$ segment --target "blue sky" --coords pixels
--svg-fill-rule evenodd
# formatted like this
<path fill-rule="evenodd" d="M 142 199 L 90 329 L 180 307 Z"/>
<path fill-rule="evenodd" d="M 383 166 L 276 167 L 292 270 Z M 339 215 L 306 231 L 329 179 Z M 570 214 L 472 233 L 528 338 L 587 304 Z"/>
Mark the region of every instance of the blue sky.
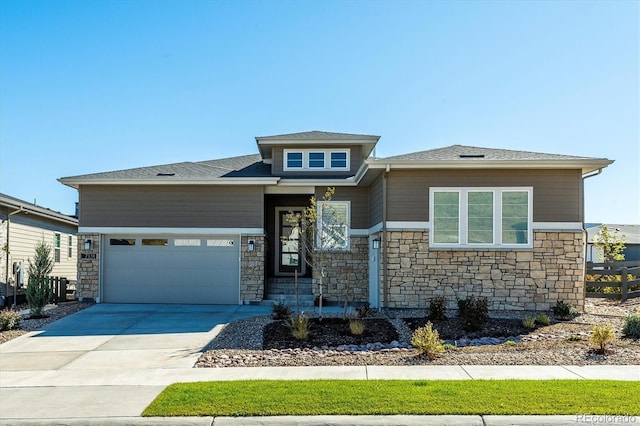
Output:
<path fill-rule="evenodd" d="M 198 161 L 257 152 L 254 136 L 317 130 L 381 135 L 376 155 L 385 156 L 460 144 L 616 159 L 600 176 L 585 181 L 586 222 L 640 223 L 640 2 L 634 1 L 237 1 L 181 0 L 126 1 L 1 0 L 0 5 L 0 191 L 66 213 L 73 213 L 77 192 L 55 181 L 58 177 L 183 161 Z"/>

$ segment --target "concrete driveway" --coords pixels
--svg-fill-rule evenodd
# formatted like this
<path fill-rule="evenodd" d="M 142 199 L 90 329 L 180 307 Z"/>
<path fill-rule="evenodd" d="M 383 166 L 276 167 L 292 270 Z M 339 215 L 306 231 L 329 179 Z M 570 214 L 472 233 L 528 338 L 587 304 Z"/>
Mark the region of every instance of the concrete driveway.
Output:
<path fill-rule="evenodd" d="M 99 304 L 50 324 L 41 331 L 31 332 L 0 346 L 0 419 L 15 418 L 46 418 L 56 411 L 56 417 L 83 417 L 94 416 L 101 411 L 108 410 L 110 415 L 139 415 L 142 409 L 163 389 L 164 385 L 153 386 L 149 376 L 176 369 L 191 369 L 206 344 L 216 336 L 226 323 L 242 318 L 271 313 L 269 306 L 141 305 Z M 114 386 L 114 378 L 127 385 Z M 141 384 L 137 375 L 147 376 Z"/>

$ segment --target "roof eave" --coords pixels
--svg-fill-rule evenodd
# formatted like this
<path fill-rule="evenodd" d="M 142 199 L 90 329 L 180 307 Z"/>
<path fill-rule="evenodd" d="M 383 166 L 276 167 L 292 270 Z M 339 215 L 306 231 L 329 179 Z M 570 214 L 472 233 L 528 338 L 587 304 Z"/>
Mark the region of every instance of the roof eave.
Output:
<path fill-rule="evenodd" d="M 7 207 L 29 214 L 31 214 L 49 219 L 55 220 L 76 226 L 78 225 L 78 221 L 76 218 L 57 212 L 28 203 L 22 203 L 16 200 L 15 201 L 2 198 L 0 201 L 0 205 Z"/>
<path fill-rule="evenodd" d="M 298 140 L 284 139 L 263 139 L 256 137 L 256 141 L 262 159 L 268 159 L 272 158 L 271 150 L 273 146 L 289 146 L 302 147 L 324 145 L 360 145 L 364 147 L 363 157 L 368 157 L 371 153 L 379 140 L 379 137 L 375 136 L 350 139 L 321 139 L 323 138 Z"/>
<path fill-rule="evenodd" d="M 384 159 L 377 160 L 366 160 L 369 167 L 375 169 L 383 169 L 388 167 L 398 169 L 515 169 L 519 168 L 538 169 L 581 169 L 583 174 L 592 172 L 606 167 L 614 162 L 613 160 L 604 159 L 582 160 L 532 160 L 528 161 L 500 160 L 473 160 L 469 161 L 459 160 L 439 160 L 417 161 L 384 161 Z"/>
<path fill-rule="evenodd" d="M 246 177 L 200 179 L 166 177 L 168 178 L 123 179 L 84 179 L 62 178 L 57 180 L 63 184 L 78 189 L 80 185 L 273 185 L 277 184 L 280 179 L 279 177 L 266 178 Z"/>

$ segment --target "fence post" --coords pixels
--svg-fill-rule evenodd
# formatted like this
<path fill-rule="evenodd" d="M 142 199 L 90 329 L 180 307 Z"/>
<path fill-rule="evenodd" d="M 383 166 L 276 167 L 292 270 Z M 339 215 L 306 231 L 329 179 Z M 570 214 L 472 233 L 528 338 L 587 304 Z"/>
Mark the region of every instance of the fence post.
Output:
<path fill-rule="evenodd" d="M 624 302 L 627 300 L 628 294 L 628 288 L 627 271 L 627 267 L 622 267 L 620 272 L 621 274 L 621 301 Z"/>

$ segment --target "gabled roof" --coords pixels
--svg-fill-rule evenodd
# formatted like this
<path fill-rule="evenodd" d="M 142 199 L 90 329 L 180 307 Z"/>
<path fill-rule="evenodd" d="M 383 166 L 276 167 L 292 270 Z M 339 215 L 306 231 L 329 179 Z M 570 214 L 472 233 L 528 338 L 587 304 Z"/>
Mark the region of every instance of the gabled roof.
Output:
<path fill-rule="evenodd" d="M 363 149 L 363 158 L 368 157 L 373 150 L 381 136 L 328 132 L 315 130 L 304 132 L 267 136 L 260 136 L 255 138 L 262 158 L 267 160 L 272 158 L 272 147 L 276 145 L 294 145 L 297 147 L 304 147 L 324 145 L 361 145 Z"/>
<path fill-rule="evenodd" d="M 265 183 L 275 183 L 269 165 L 262 162 L 258 154 L 197 162 L 184 162 L 98 173 L 59 178 L 60 182 L 69 186 L 77 188 L 81 183 L 93 183 L 91 184 L 130 181 L 143 184 L 192 183 L 201 183 L 217 179 L 224 179 L 228 183 L 233 183 L 234 178 L 239 178 L 242 183 L 252 183 L 248 181 L 268 179 Z"/>
<path fill-rule="evenodd" d="M 50 209 L 4 194 L 0 193 L 0 207 L 4 207 L 14 211 L 19 211 L 26 214 L 32 214 L 38 216 L 43 217 L 76 226 L 78 225 L 78 219 Z"/>
<path fill-rule="evenodd" d="M 581 168 L 583 173 L 588 173 L 607 166 L 614 162 L 607 159 L 543 153 L 502 149 L 497 149 L 459 145 L 452 146 L 382 158 L 370 159 L 368 164 L 374 168 L 386 167 L 387 164 L 396 168 L 516 168 L 520 167 L 539 168 Z"/>
<path fill-rule="evenodd" d="M 624 224 L 584 224 L 588 234 L 588 243 L 593 243 L 593 239 L 600 231 L 602 226 L 606 225 L 608 229 L 611 233 L 617 232 L 617 234 L 624 237 L 626 244 L 640 244 L 640 225 Z"/>

